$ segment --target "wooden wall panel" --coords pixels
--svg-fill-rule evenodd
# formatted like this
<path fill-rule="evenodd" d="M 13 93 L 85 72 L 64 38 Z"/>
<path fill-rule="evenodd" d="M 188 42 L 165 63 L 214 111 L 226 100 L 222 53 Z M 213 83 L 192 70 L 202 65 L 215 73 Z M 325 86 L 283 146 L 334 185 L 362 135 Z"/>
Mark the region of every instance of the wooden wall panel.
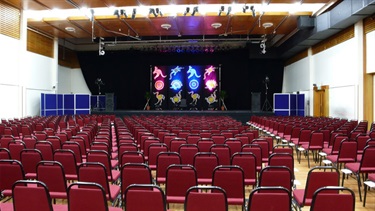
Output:
<path fill-rule="evenodd" d="M 80 66 L 76 52 L 62 46 L 59 46 L 58 51 L 58 64 L 65 67 L 74 68 L 80 68 Z"/>
<path fill-rule="evenodd" d="M 354 30 L 354 25 L 351 26 L 334 35 L 329 38 L 328 38 L 317 44 L 312 47 L 312 54 L 314 55 L 325 50 L 335 46 L 348 40 L 354 37 L 355 33 Z"/>
<path fill-rule="evenodd" d="M 0 1 L 0 34 L 2 34 L 16 39 L 20 39 L 20 11 L 19 9 L 9 5 L 9 4 Z"/>
<path fill-rule="evenodd" d="M 305 50 L 301 52 L 290 58 L 286 61 L 284 66 L 287 66 L 296 62 L 302 59 L 307 57 L 308 55 L 308 50 Z"/>
<path fill-rule="evenodd" d="M 44 36 L 39 33 L 35 32 L 31 30 L 27 30 L 27 49 L 28 51 L 42 55 L 53 58 L 54 56 L 54 41 L 52 38 L 45 36 Z"/>

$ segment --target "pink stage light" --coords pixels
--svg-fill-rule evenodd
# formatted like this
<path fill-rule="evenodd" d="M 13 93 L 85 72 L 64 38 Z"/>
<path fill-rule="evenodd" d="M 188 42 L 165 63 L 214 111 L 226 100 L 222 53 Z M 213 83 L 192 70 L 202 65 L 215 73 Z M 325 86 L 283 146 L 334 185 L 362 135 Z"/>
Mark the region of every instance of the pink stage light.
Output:
<path fill-rule="evenodd" d="M 160 80 L 158 80 L 157 82 L 156 80 L 154 87 L 155 85 L 155 89 L 159 91 L 163 89 L 164 87 L 164 82 Z"/>
<path fill-rule="evenodd" d="M 218 85 L 216 81 L 217 80 L 207 80 L 205 84 L 206 85 L 206 89 L 209 89 L 211 91 L 217 87 Z"/>

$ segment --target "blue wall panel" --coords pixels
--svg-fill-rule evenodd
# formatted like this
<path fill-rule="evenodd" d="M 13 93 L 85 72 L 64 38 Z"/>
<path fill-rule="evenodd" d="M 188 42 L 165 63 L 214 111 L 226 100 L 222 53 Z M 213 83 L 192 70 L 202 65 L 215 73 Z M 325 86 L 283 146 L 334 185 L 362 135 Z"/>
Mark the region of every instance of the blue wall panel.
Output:
<path fill-rule="evenodd" d="M 90 109 L 90 96 L 88 95 L 78 94 L 77 93 L 75 97 L 76 103 L 76 109 Z"/>
<path fill-rule="evenodd" d="M 55 94 L 45 94 L 45 105 L 46 105 L 45 109 L 57 109 L 57 98 Z"/>

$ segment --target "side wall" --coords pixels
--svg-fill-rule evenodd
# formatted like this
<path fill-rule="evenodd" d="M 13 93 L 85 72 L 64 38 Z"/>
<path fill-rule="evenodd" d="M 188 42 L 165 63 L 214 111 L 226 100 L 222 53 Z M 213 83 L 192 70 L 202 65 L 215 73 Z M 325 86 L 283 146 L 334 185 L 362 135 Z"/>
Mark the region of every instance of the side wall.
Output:
<path fill-rule="evenodd" d="M 307 94 L 307 104 L 310 103 L 309 112 L 305 115 L 313 115 L 313 83 L 318 86 L 329 85 L 329 115 L 333 117 L 362 120 L 363 118 L 363 91 L 363 66 L 363 37 L 362 22 L 355 25 L 355 37 L 342 43 L 314 55 L 313 56 L 310 49 L 307 57 L 285 67 L 284 70 L 284 77 L 283 92 L 289 93 L 298 91 Z M 375 41 L 375 37 L 368 37 L 368 44 Z M 374 50 L 368 47 L 367 49 Z"/>

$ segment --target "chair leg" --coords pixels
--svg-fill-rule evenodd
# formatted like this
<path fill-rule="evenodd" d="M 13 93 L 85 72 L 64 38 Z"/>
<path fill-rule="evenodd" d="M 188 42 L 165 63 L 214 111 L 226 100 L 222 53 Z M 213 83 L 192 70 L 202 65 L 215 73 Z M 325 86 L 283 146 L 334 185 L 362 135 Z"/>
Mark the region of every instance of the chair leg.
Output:
<path fill-rule="evenodd" d="M 309 155 L 309 150 L 307 150 L 306 153 L 307 153 L 308 167 L 309 168 L 310 168 L 310 164 Z"/>
<path fill-rule="evenodd" d="M 363 207 L 365 207 L 366 199 L 367 192 L 368 186 L 367 188 L 365 183 L 364 185 L 364 196 L 363 203 Z"/>
<path fill-rule="evenodd" d="M 360 186 L 361 186 L 360 182 L 361 183 L 360 173 L 356 173 L 358 174 L 355 174 L 357 178 L 358 188 L 358 190 L 361 203 L 362 201 L 361 190 Z"/>

